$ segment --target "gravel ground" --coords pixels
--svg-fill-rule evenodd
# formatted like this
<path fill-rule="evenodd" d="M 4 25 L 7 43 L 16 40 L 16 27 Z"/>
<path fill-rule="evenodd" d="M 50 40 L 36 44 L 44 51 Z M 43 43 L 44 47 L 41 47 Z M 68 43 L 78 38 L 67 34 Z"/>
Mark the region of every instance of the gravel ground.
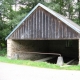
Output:
<path fill-rule="evenodd" d="M 16 65 L 14 64 L 0 63 L 0 80 L 80 80 L 80 71 L 76 71 L 62 70 L 49 69 L 43 68 L 32 67 L 28 66 Z"/>

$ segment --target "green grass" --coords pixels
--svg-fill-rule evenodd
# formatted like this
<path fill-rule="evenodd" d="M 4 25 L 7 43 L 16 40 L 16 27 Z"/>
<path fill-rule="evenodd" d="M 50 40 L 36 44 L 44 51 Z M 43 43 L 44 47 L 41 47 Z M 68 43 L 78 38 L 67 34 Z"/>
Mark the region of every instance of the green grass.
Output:
<path fill-rule="evenodd" d="M 6 57 L 1 57 L 0 55 L 0 62 L 2 62 L 14 64 L 25 65 L 29 66 L 33 66 L 38 67 L 45 68 L 58 69 L 71 70 L 80 70 L 80 65 L 76 65 L 66 66 L 66 65 L 61 67 L 55 64 L 51 64 L 46 62 L 39 62 L 27 60 L 13 60 L 9 59 Z"/>
<path fill-rule="evenodd" d="M 39 67 L 50 68 L 57 68 L 58 69 L 60 67 L 58 66 L 55 64 L 55 65 L 47 63 L 48 62 L 39 62 L 27 60 L 15 60 L 9 59 L 6 57 L 4 57 L 0 56 L 0 62 L 3 62 L 16 64 L 22 65 L 33 66 Z"/>
<path fill-rule="evenodd" d="M 44 68 L 58 69 L 71 70 L 80 70 L 80 65 L 71 65 L 69 66 L 65 65 L 61 67 L 55 64 L 51 64 L 46 62 L 39 62 L 27 60 L 16 60 L 8 59 L 6 56 L 6 49 L 4 49 L 0 51 L 0 62 L 2 62 L 14 64 L 23 65 L 32 66 Z"/>

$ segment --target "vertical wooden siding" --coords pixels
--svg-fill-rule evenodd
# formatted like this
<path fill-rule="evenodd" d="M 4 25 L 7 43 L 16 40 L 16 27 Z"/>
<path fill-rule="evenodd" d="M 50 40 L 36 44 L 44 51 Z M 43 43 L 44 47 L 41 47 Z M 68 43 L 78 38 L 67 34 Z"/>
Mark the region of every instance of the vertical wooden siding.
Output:
<path fill-rule="evenodd" d="M 35 40 L 38 39 L 36 40 L 40 39 L 38 40 L 45 39 L 74 39 L 79 37 L 79 34 L 72 29 L 68 26 L 52 15 L 48 13 L 48 12 L 44 10 L 40 7 L 38 7 L 25 21 L 21 24 L 19 28 L 15 31 L 14 32 L 9 38 L 14 39 L 28 39 Z"/>

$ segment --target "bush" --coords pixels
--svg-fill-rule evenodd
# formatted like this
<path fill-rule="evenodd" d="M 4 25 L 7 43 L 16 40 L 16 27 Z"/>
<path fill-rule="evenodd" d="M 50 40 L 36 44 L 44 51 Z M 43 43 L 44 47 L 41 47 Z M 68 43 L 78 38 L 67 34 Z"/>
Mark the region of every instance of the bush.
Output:
<path fill-rule="evenodd" d="M 0 56 L 6 56 L 7 52 L 7 49 L 5 48 L 1 50 L 0 51 Z"/>

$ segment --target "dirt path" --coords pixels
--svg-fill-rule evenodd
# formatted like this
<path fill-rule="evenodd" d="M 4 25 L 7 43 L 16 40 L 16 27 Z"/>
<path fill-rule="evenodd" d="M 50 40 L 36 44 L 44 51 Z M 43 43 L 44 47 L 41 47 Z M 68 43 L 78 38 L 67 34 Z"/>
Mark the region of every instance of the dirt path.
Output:
<path fill-rule="evenodd" d="M 39 68 L 26 66 L 16 65 L 14 64 L 0 63 L 0 80 L 80 80 L 80 71 L 76 71 L 62 70 L 57 70 L 51 69 Z"/>

